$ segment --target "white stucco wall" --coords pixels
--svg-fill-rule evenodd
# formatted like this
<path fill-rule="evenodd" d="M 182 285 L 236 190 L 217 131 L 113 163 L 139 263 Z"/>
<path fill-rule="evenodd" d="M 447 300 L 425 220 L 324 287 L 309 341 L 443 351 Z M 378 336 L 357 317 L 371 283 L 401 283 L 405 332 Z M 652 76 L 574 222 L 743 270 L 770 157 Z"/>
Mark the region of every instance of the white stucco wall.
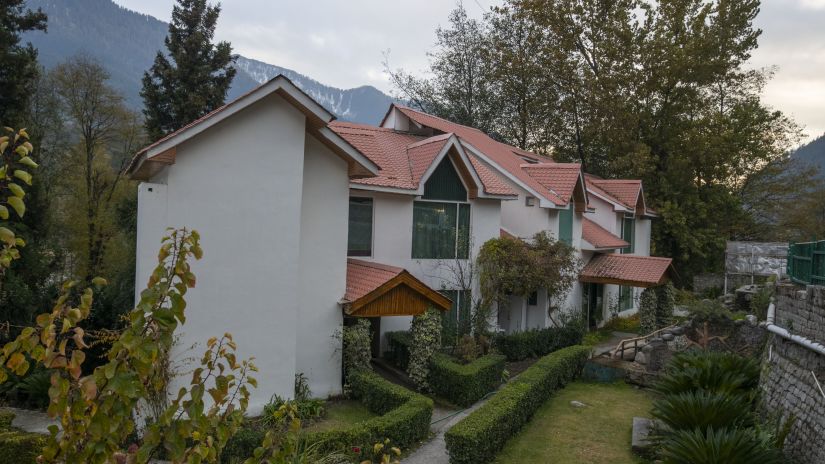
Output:
<path fill-rule="evenodd" d="M 325 397 L 341 393 L 341 360 L 340 339 L 332 336 L 341 329 L 343 320 L 341 307 L 338 303 L 346 291 L 346 266 L 349 181 L 346 162 L 338 157 L 312 136 L 306 135 L 301 207 L 300 256 L 300 295 L 298 311 L 298 334 L 296 350 L 296 370 L 306 376 L 313 395 L 317 397 Z"/>
<path fill-rule="evenodd" d="M 188 292 L 187 321 L 180 331 L 180 339 L 174 357 L 178 359 L 202 355 L 208 337 L 231 333 L 238 345 L 238 358 L 256 357 L 258 388 L 251 393 L 250 414 L 258 412 L 273 394 L 291 397 L 297 359 L 301 277 L 301 219 L 314 224 L 313 214 L 303 215 L 301 207 L 305 141 L 305 115 L 277 96 L 272 95 L 177 147 L 176 163 L 152 180 L 166 184 L 166 214 L 165 225 L 193 228 L 200 232 L 204 258 L 191 264 L 197 279 L 197 287 Z M 148 246 L 158 241 L 157 231 L 161 226 L 151 219 L 163 216 L 163 205 L 145 192 L 139 196 L 138 254 L 138 283 L 145 282 L 158 248 Z M 326 381 L 321 376 L 313 381 L 320 385 Z M 185 374 L 179 381 L 187 381 Z M 339 226 L 345 230 L 345 221 Z"/>
<path fill-rule="evenodd" d="M 416 198 L 411 195 L 406 195 L 351 189 L 350 197 L 373 198 L 373 252 L 371 257 L 357 257 L 403 268 L 435 290 L 457 288 L 452 282 L 453 278 L 445 266 L 455 260 L 428 260 L 412 258 L 413 203 Z M 498 237 L 501 223 L 501 204 L 500 200 L 477 199 L 470 201 L 471 238 L 472 246 L 471 256 L 477 256 L 479 249 L 488 239 Z M 397 316 L 381 318 L 382 350 L 387 349 L 383 334 L 390 331 L 409 330 L 411 318 Z"/>
<path fill-rule="evenodd" d="M 651 231 L 652 221 L 649 219 L 637 218 L 635 224 L 635 254 L 643 256 L 650 256 L 650 249 Z"/>

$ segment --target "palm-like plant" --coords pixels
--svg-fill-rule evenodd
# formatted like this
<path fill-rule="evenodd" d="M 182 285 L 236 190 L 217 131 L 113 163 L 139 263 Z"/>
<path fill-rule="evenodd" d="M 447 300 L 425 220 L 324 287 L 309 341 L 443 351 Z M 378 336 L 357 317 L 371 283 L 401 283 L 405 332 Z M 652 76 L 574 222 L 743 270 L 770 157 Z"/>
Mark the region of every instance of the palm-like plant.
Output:
<path fill-rule="evenodd" d="M 663 461 L 667 464 L 779 464 L 787 462 L 781 451 L 771 447 L 769 438 L 750 429 L 727 428 L 721 429 L 706 428 L 708 429 L 679 430 L 672 433 L 663 443 L 662 454 Z"/>
<path fill-rule="evenodd" d="M 753 424 L 749 401 L 741 395 L 720 394 L 697 390 L 697 391 L 667 395 L 663 398 L 654 402 L 652 414 L 672 430 L 691 430 L 697 428 L 703 430 L 709 427 L 717 429 L 726 427 L 743 426 L 749 426 Z"/>
<path fill-rule="evenodd" d="M 695 351 L 677 354 L 669 365 L 665 373 L 655 387 L 660 392 L 664 394 L 675 394 L 699 390 L 716 393 L 741 394 L 751 394 L 755 389 L 758 383 L 760 371 L 760 367 L 757 361 L 751 358 L 747 358 L 730 353 L 725 353 L 701 351 Z"/>

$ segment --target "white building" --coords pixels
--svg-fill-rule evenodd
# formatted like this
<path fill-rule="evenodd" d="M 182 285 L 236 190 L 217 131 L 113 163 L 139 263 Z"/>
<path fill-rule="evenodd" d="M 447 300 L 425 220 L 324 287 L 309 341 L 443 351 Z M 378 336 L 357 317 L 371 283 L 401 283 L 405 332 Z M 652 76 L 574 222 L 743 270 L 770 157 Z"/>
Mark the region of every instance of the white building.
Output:
<path fill-rule="evenodd" d="M 281 75 L 249 93 L 140 151 L 128 169 L 133 178 L 141 180 L 138 196 L 137 295 L 156 263 L 157 250 L 166 227 L 186 227 L 199 230 L 205 257 L 192 265 L 199 285 L 188 294 L 188 315 L 178 346 L 180 352 L 199 342 L 197 350 L 176 356 L 199 355 L 207 338 L 231 332 L 239 345 L 239 356 L 257 358 L 259 387 L 250 401 L 251 412 L 258 410 L 275 394 L 291 397 L 295 374 L 304 373 L 314 395 L 321 397 L 341 392 L 340 340 L 335 337 L 348 317 L 370 317 L 375 329 L 374 352 L 379 355 L 386 331 L 408 329 L 411 317 L 431 306 L 444 310 L 447 321 L 468 315 L 468 303 L 478 284 L 459 285 L 449 266 L 466 264 L 485 241 L 505 234 L 526 238 L 544 229 L 574 246 L 585 263 L 582 281 L 563 302 L 548 302 L 541 291 L 529 298 L 514 298 L 509 308 L 500 308 L 498 322 L 503 330 L 513 331 L 552 326 L 551 307 L 589 310 L 595 322 L 606 319 L 611 295 L 620 293 L 618 284 L 645 286 L 663 282 L 670 260 L 648 257 L 651 212 L 645 205 L 639 181 L 634 202 L 625 186 L 585 176 L 577 164 L 560 164 L 490 139 L 481 131 L 393 105 L 379 127 L 333 121 L 333 116 Z M 612 260 L 609 267 L 599 266 L 596 258 Z M 623 248 L 633 254 L 603 254 Z"/>

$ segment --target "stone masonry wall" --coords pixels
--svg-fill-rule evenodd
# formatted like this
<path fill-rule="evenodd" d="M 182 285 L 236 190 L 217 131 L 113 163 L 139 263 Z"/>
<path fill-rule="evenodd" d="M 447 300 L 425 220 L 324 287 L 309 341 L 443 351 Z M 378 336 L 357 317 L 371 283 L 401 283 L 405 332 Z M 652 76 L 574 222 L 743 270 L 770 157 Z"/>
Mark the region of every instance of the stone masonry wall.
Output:
<path fill-rule="evenodd" d="M 816 382 L 814 375 L 821 385 L 825 382 L 825 357 L 794 342 L 772 334 L 764 354 L 763 371 L 760 383 L 762 410 L 770 417 L 796 417 L 784 445 L 786 454 L 796 462 L 803 464 L 825 463 L 825 400 Z M 785 284 L 777 286 L 775 324 L 793 333 L 821 343 L 825 342 L 825 287 L 808 287 L 806 291 L 794 286 Z"/>

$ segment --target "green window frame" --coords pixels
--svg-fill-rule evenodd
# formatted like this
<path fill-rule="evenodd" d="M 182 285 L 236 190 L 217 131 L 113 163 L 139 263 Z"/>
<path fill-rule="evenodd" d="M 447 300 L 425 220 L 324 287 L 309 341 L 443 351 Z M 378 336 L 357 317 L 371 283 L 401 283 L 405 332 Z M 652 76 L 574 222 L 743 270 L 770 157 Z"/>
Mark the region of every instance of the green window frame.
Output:
<path fill-rule="evenodd" d="M 572 207 L 568 205 L 567 209 L 560 209 L 558 213 L 559 230 L 558 235 L 559 240 L 572 246 L 573 238 L 573 225 L 574 213 Z"/>
<path fill-rule="evenodd" d="M 442 344 L 445 346 L 453 346 L 459 337 L 470 332 L 471 290 L 441 290 L 441 293 L 452 300 L 452 305 L 449 311 L 442 312 Z"/>
<path fill-rule="evenodd" d="M 527 299 L 527 305 L 530 306 L 537 306 L 538 304 L 538 292 L 536 291 L 532 291 L 534 292 L 530 293 Z"/>
<path fill-rule="evenodd" d="M 350 197 L 349 202 L 348 243 L 347 256 L 360 256 L 367 257 L 372 255 L 373 213 L 373 198 Z"/>
<path fill-rule="evenodd" d="M 635 252 L 635 217 L 631 216 L 624 216 L 622 223 L 622 239 L 629 243 L 629 246 L 622 249 L 620 253 L 627 254 L 631 254 Z"/>
<path fill-rule="evenodd" d="M 619 294 L 619 305 L 620 311 L 628 310 L 633 308 L 634 304 L 633 297 L 633 287 L 627 286 L 621 286 Z"/>
<path fill-rule="evenodd" d="M 415 201 L 413 207 L 413 222 L 412 259 L 467 259 L 469 255 L 470 225 L 470 205 L 466 203 L 453 203 L 422 201 Z"/>

